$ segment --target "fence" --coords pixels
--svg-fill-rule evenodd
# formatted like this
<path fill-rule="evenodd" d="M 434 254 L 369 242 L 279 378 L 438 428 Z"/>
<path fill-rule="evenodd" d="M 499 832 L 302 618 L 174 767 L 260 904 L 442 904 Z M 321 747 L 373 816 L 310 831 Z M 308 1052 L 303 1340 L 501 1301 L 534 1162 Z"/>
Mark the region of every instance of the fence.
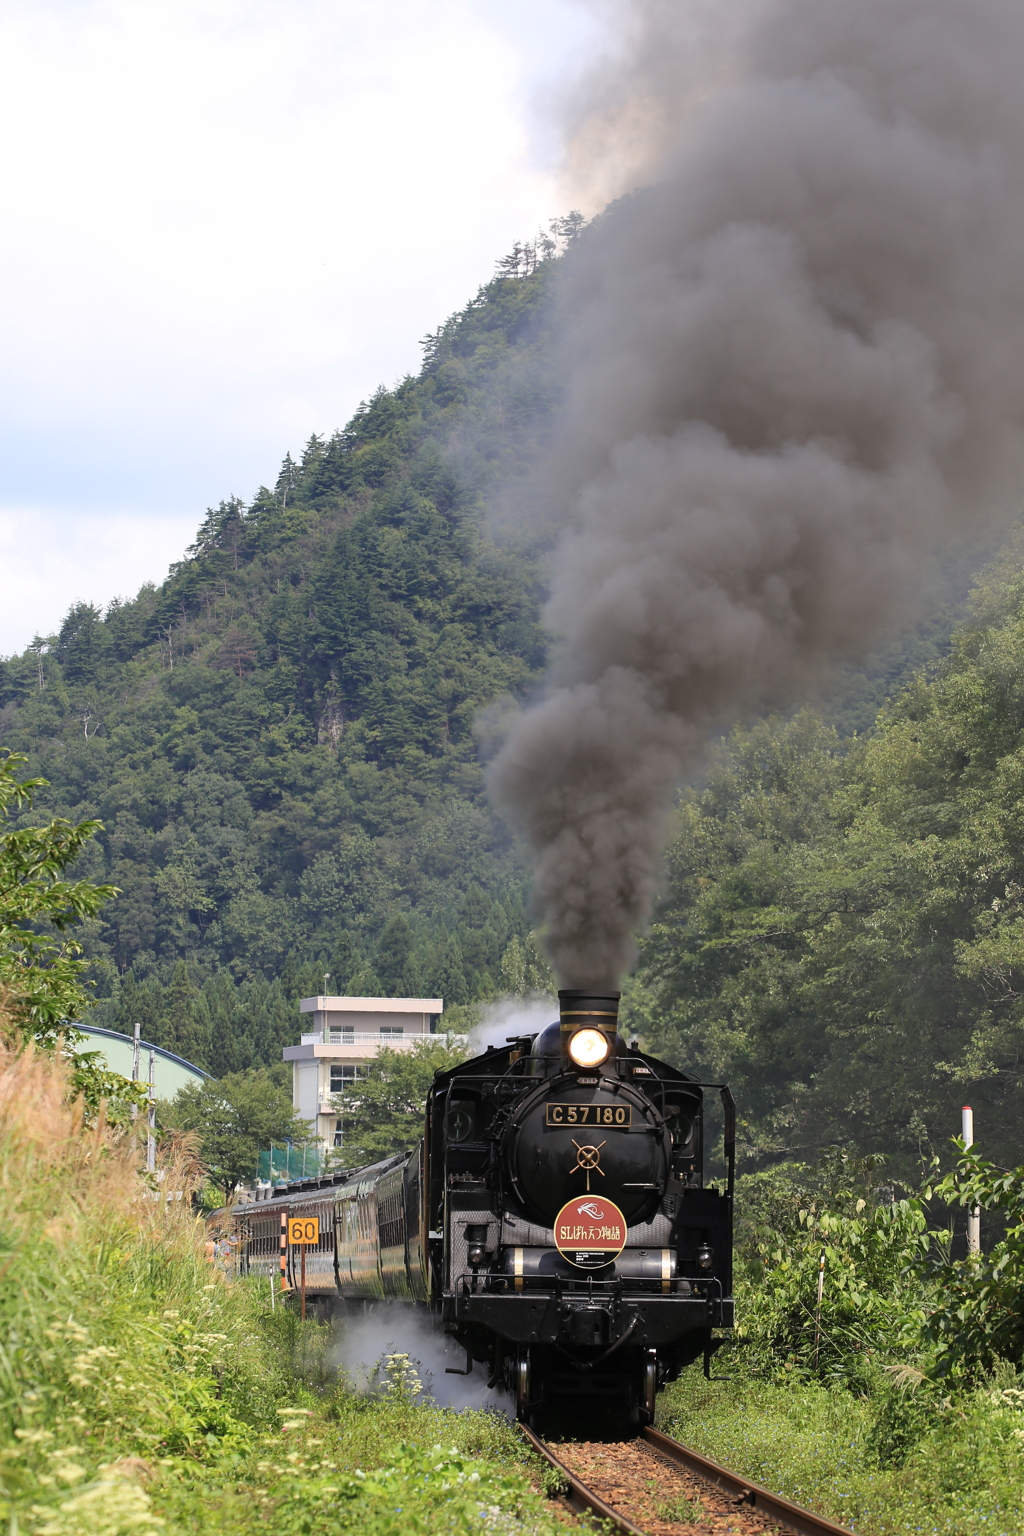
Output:
<path fill-rule="evenodd" d="M 298 1147 L 282 1146 L 260 1151 L 258 1157 L 258 1178 L 262 1181 L 276 1182 L 320 1175 L 323 1170 L 323 1152 L 318 1146 Z"/>

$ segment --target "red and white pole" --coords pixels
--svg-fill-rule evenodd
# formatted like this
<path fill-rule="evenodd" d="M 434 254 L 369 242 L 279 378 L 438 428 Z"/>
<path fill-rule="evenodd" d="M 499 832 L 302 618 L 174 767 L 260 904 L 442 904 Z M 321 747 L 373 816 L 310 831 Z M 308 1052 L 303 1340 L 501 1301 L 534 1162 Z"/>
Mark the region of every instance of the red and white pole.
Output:
<path fill-rule="evenodd" d="M 968 1208 L 967 1221 L 967 1251 L 969 1256 L 980 1254 L 980 1207 L 976 1205 Z M 969 1106 L 962 1106 L 962 1137 L 965 1147 L 970 1148 L 974 1142 L 974 1130 L 973 1109 Z"/>

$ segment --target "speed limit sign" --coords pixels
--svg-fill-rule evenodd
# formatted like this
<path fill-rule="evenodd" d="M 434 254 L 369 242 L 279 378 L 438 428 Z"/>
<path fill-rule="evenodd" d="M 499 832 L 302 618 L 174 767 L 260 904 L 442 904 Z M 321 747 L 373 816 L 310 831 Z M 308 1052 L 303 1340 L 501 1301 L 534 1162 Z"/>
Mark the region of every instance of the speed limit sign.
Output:
<path fill-rule="evenodd" d="M 319 1219 L 315 1217 L 288 1218 L 288 1240 L 290 1245 L 314 1245 L 319 1243 Z"/>

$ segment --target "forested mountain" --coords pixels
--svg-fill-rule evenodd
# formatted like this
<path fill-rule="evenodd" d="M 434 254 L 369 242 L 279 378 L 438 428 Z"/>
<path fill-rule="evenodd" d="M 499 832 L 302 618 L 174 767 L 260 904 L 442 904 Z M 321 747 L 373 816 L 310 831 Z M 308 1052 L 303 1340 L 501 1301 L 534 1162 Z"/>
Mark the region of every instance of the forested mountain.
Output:
<path fill-rule="evenodd" d="M 105 825 L 76 872 L 118 886 L 122 892 L 83 933 L 98 1000 L 92 1021 L 127 1030 L 138 1019 L 149 1037 L 219 1073 L 275 1061 L 297 1034 L 297 998 L 329 987 L 335 992 L 443 995 L 449 1006 L 527 988 L 549 979 L 529 932 L 526 861 L 486 801 L 475 722 L 482 705 L 530 690 L 544 664 L 542 519 L 489 518 L 495 505 L 517 510 L 533 496 L 530 478 L 559 394 L 548 317 L 560 259 L 518 247 L 474 300 L 426 340 L 422 372 L 374 395 L 333 438 L 315 438 L 247 503 L 231 498 L 207 513 L 193 546 L 164 582 L 102 612 L 87 603 L 72 608 L 57 634 L 0 663 L 0 746 L 28 754 L 30 771 L 50 780 L 31 816 L 99 817 Z M 918 630 L 886 645 L 863 669 L 848 669 L 823 708 L 841 736 L 868 728 L 879 705 L 919 667 L 940 660 L 968 577 L 962 561 L 944 572 Z M 820 777 L 804 797 L 810 822 L 835 815 L 820 804 L 822 784 L 844 781 L 839 743 L 816 729 L 798 773 Z M 691 999 L 682 1010 L 667 979 L 665 1029 L 736 1073 L 743 1063 L 695 1027 L 711 1015 Z M 691 818 L 730 793 L 722 768 L 684 814 Z M 657 939 L 647 962 L 668 974 Z M 776 1060 L 763 1082 L 789 1081 Z M 668 912 L 689 900 L 676 883 Z M 750 1055 L 759 1070 L 768 1039 Z"/>
<path fill-rule="evenodd" d="M 544 314 L 554 261 L 514 263 L 427 341 L 423 372 L 392 390 L 381 389 L 334 438 L 311 438 L 298 463 L 287 457 L 275 486 L 211 509 L 186 557 L 164 582 L 102 612 L 85 603 L 72 608 L 57 635 L 0 664 L 0 740 L 51 782 L 34 809 L 78 819 L 97 815 L 105 828 L 78 872 L 111 881 L 123 892 L 85 932 L 99 1003 L 93 1021 L 124 1029 L 139 1018 L 148 1036 L 219 1072 L 276 1059 L 297 1034 L 296 997 L 322 990 L 325 970 L 333 992 L 441 995 L 454 1004 L 525 984 L 532 963 L 524 866 L 484 799 L 473 715 L 493 698 L 526 689 L 544 661 L 537 547 L 510 535 L 498 540 L 487 531 L 483 509 L 532 459 L 555 389 L 546 364 Z"/>

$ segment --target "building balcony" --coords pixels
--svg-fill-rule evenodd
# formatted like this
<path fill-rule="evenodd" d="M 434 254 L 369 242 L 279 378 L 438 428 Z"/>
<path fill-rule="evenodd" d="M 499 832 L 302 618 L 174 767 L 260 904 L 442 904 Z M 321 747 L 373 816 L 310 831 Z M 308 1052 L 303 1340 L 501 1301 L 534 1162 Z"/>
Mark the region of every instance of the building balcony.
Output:
<path fill-rule="evenodd" d="M 303 1033 L 300 1038 L 300 1045 L 347 1045 L 400 1046 L 404 1043 L 432 1038 L 428 1033 L 412 1030 L 389 1032 L 385 1030 L 363 1031 L 345 1031 L 334 1029 L 326 1029 L 312 1033 Z"/>

